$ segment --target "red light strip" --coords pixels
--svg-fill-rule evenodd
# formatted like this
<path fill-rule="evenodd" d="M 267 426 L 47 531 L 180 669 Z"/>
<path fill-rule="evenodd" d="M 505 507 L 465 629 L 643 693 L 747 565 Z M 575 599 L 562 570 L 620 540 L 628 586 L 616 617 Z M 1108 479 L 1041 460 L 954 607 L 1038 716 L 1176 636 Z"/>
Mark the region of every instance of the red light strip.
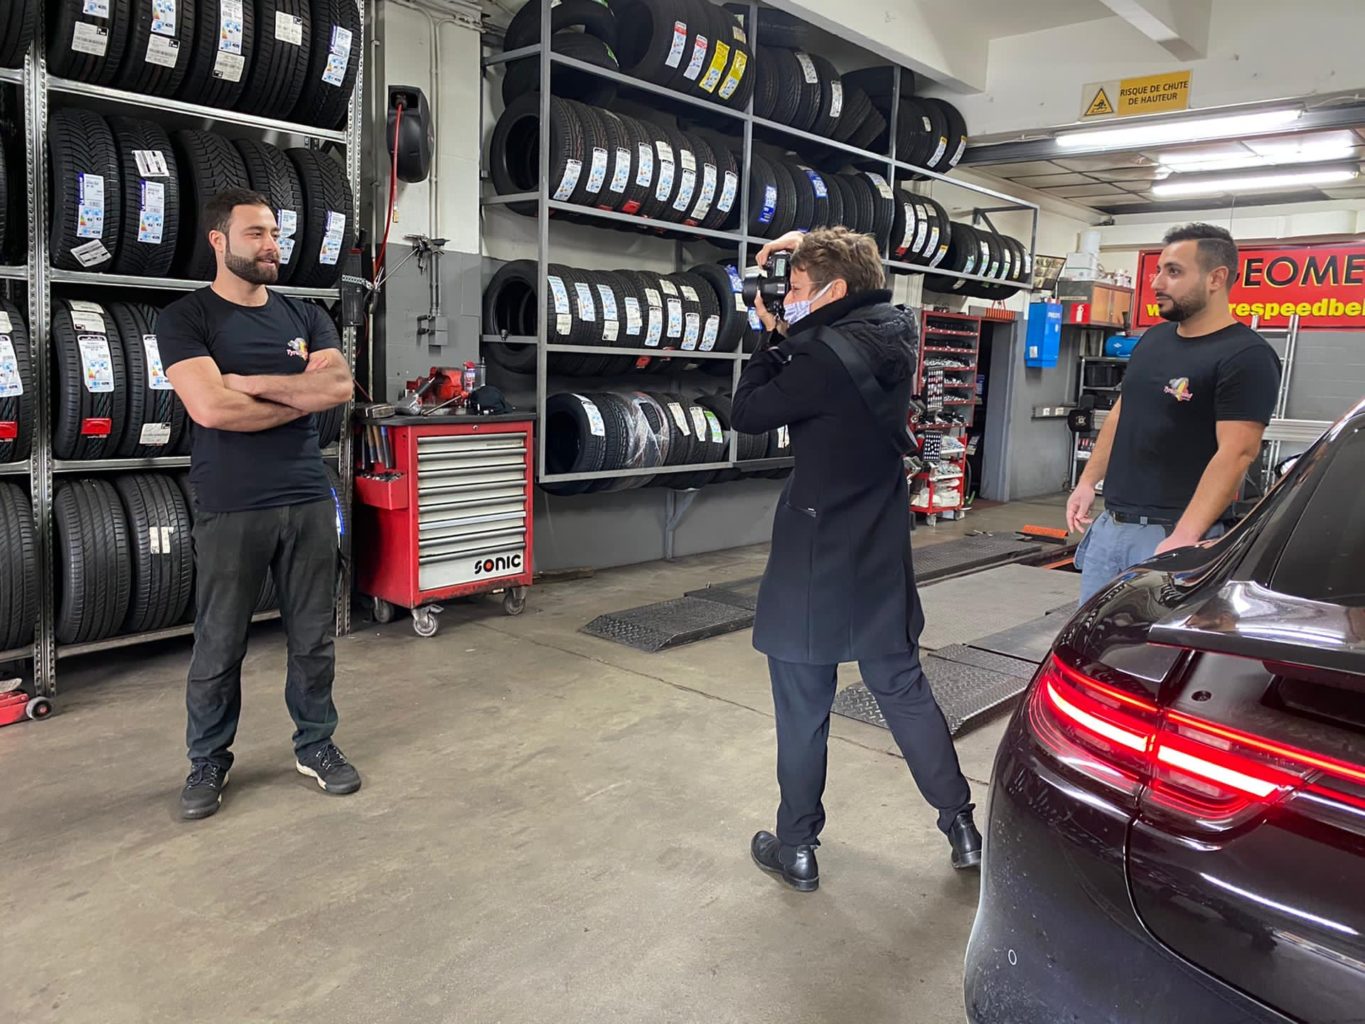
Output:
<path fill-rule="evenodd" d="M 1049 698 L 1056 708 L 1078 724 L 1095 733 L 1146 756 L 1153 736 L 1132 731 L 1098 717 L 1072 704 L 1060 695 L 1051 681 L 1046 681 L 1046 687 Z"/>
<path fill-rule="evenodd" d="M 1158 745 L 1156 752 L 1157 760 L 1201 778 L 1218 783 L 1232 789 L 1263 799 L 1269 796 L 1279 788 L 1276 783 L 1266 779 L 1258 778 L 1170 746 L 1163 742 Z"/>
<path fill-rule="evenodd" d="M 1213 724 L 1177 711 L 1168 711 L 1168 719 L 1172 722 L 1205 732 L 1279 758 L 1298 763 L 1306 768 L 1314 768 L 1360 784 L 1365 784 L 1365 769 L 1342 761 L 1281 744 L 1230 728 Z"/>
<path fill-rule="evenodd" d="M 1080 689 L 1093 691 L 1104 695 L 1118 702 L 1129 706 L 1148 714 L 1156 715 L 1158 709 L 1155 703 L 1138 697 L 1090 678 L 1074 668 L 1061 661 L 1057 656 L 1053 654 L 1053 666 L 1068 682 Z"/>

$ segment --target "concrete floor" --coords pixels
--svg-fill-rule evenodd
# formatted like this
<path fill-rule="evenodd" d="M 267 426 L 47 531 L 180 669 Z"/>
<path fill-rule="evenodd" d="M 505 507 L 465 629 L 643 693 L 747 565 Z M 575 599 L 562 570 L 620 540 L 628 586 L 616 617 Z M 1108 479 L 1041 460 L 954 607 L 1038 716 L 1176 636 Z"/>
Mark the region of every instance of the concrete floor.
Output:
<path fill-rule="evenodd" d="M 618 570 L 533 590 L 525 616 L 508 619 L 496 603 L 450 607 L 436 639 L 419 640 L 406 622 L 364 626 L 338 643 L 339 743 L 365 775 L 364 789 L 349 798 L 328 797 L 294 771 L 281 688 L 284 650 L 278 626 L 257 629 L 245 669 L 245 706 L 232 777 L 220 814 L 199 824 L 179 821 L 175 802 L 183 776 L 183 682 L 189 643 L 179 641 L 65 663 L 59 717 L 0 731 L 0 843 L 9 880 L 0 899 L 0 1021 L 28 1024 L 196 1024 L 200 1022 L 611 1022 L 960 1022 L 961 963 L 976 901 L 977 876 L 951 871 L 944 842 L 884 729 L 834 717 L 820 892 L 799 896 L 753 868 L 746 849 L 753 830 L 772 827 L 774 734 L 765 665 L 744 631 L 653 656 L 577 633 L 595 615 L 761 572 L 766 549 L 754 548 Z M 916 531 L 916 546 L 948 539 L 968 529 L 1007 529 L 1061 518 L 1055 501 L 977 511 L 963 523 Z M 959 738 L 960 757 L 982 805 L 1002 719 Z"/>

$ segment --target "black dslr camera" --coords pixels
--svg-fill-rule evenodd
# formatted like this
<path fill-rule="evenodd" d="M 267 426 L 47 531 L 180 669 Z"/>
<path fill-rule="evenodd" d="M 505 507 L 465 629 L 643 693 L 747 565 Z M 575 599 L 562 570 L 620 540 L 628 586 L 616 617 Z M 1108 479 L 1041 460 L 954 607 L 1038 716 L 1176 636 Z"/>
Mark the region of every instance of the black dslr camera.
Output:
<path fill-rule="evenodd" d="M 750 267 L 745 269 L 742 281 L 744 303 L 749 307 L 754 307 L 757 297 L 761 294 L 766 310 L 781 319 L 783 312 L 783 301 L 790 287 L 791 254 L 785 251 L 772 254 L 766 268 Z"/>

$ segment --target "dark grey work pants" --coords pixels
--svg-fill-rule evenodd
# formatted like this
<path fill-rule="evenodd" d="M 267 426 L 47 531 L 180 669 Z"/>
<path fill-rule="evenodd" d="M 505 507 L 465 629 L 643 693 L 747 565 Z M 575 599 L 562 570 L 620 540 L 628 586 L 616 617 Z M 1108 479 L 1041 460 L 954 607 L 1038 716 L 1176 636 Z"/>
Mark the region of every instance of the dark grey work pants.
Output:
<path fill-rule="evenodd" d="M 826 781 L 829 720 L 837 683 L 837 665 L 817 665 L 786 662 L 770 657 L 769 662 L 776 717 L 778 748 L 777 772 L 781 796 L 777 817 L 777 836 L 784 845 L 816 845 L 825 821 L 822 797 Z M 938 810 L 938 827 L 946 833 L 959 813 L 972 808 L 969 785 L 962 773 L 947 723 L 924 676 L 917 649 L 858 662 L 864 683 L 875 698 L 925 800 Z"/>
<path fill-rule="evenodd" d="M 190 761 L 208 760 L 229 768 L 241 706 L 241 665 L 247 650 L 248 627 L 268 569 L 273 573 L 289 650 L 284 700 L 297 728 L 292 739 L 297 753 L 304 756 L 331 738 L 338 720 L 332 697 L 334 674 L 334 605 L 337 551 L 336 505 L 330 497 L 320 501 L 261 510 L 221 513 L 197 511 L 193 531 L 197 578 L 195 640 L 187 690 L 187 744 Z"/>

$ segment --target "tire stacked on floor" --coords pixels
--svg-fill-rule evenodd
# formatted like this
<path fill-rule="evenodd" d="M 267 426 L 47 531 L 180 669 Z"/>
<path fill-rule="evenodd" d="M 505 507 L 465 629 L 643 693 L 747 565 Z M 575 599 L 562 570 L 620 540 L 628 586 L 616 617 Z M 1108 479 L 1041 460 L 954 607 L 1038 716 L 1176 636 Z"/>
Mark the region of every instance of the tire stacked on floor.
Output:
<path fill-rule="evenodd" d="M 359 65 L 362 25 L 355 0 L 206 0 L 199 2 L 134 3 L 129 0 L 55 0 L 49 7 L 46 55 L 50 74 L 96 85 L 336 129 L 344 127 Z M 0 66 L 18 66 L 37 20 L 33 3 L 17 0 L 0 9 L 0 40 Z"/>
<path fill-rule="evenodd" d="M 938 265 L 942 269 L 988 277 L 990 282 L 975 281 L 944 275 L 933 275 L 925 277 L 924 288 L 941 294 L 967 296 L 996 301 L 1005 299 L 1032 283 L 1032 259 L 1027 247 L 1015 239 L 971 225 L 954 222 L 951 226 L 948 254 Z"/>
<path fill-rule="evenodd" d="M 559 392 L 546 398 L 546 469 L 551 474 L 595 473 L 633 471 L 632 475 L 591 480 L 543 483 L 539 486 L 548 493 L 565 496 L 659 486 L 674 489 L 693 489 L 746 475 L 739 469 L 710 469 L 693 472 L 652 474 L 637 471 L 680 466 L 705 465 L 729 461 L 729 396 L 703 396 L 691 400 L 677 393 L 646 391 Z M 771 436 L 740 435 L 740 461 L 767 458 L 784 443 L 775 430 Z M 774 475 L 771 470 L 754 475 Z"/>

